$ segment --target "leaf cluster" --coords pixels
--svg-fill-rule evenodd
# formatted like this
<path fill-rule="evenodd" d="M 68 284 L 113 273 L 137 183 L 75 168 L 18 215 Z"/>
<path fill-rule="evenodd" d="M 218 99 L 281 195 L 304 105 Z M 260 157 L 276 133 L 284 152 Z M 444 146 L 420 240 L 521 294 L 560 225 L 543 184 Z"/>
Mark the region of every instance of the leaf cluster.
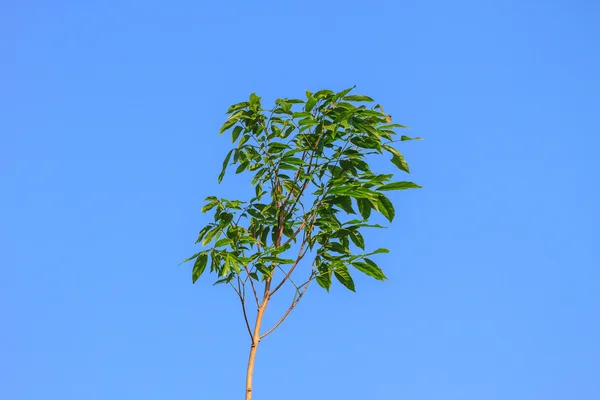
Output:
<path fill-rule="evenodd" d="M 287 281 L 291 281 L 291 274 L 308 253 L 311 261 L 303 284 L 295 286 L 298 291 L 313 280 L 329 291 L 333 277 L 348 289 L 355 291 L 351 268 L 381 281 L 387 278 L 371 256 L 389 251 L 382 248 L 367 252 L 362 230 L 369 227 L 380 228 L 384 226 L 369 222 L 377 212 L 391 222 L 396 213 L 393 203 L 386 195 L 390 191 L 411 189 L 421 187 L 411 181 L 395 181 L 392 173 L 382 174 L 371 170 L 373 157 L 387 155 L 391 164 L 402 173 L 410 173 L 408 163 L 395 146 L 398 142 L 421 139 L 397 134 L 395 130 L 406 126 L 392 123 L 391 118 L 379 104 L 367 107 L 375 102 L 368 96 L 351 94 L 353 87 L 338 93 L 328 90 L 306 93 L 306 99 L 277 99 L 273 108 L 263 109 L 260 97 L 253 93 L 247 101 L 232 105 L 227 112 L 228 116 L 219 133 L 230 132 L 233 148 L 226 154 L 218 180 L 222 181 L 227 171 L 250 174 L 255 196 L 246 201 L 207 197 L 201 212 L 212 212 L 214 220 L 201 229 L 197 241 L 204 249 L 184 261 L 194 261 L 192 279 L 194 283 L 207 269 L 218 276 L 215 284 L 228 283 L 241 295 L 249 281 L 258 301 L 255 282 L 269 282 L 264 294 L 269 297 Z M 278 284 L 270 284 L 278 271 L 283 277 Z"/>

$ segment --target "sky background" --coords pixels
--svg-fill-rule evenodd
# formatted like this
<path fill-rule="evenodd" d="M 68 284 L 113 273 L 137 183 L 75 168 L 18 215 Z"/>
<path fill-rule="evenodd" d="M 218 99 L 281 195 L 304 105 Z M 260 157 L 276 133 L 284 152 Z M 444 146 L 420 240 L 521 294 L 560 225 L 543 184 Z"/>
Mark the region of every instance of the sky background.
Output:
<path fill-rule="evenodd" d="M 593 1 L 305 1 L 301 2 L 105 1 L 19 1 L 0 3 L 0 241 L 2 277 L 0 281 L 0 398 L 13 400 L 128 399 L 242 399 L 249 342 L 235 294 L 205 278 L 192 286 L 190 267 L 176 265 L 195 250 L 195 237 L 208 218 L 199 212 L 205 196 L 237 197 L 245 182 L 227 177 L 220 186 L 215 180 L 231 140 L 217 134 L 228 106 L 256 91 L 266 102 L 278 97 L 302 97 L 306 89 L 342 89 L 357 84 L 358 92 L 375 98 L 397 122 L 411 126 L 410 134 L 426 140 L 400 145 L 422 190 L 393 193 L 398 215 L 390 229 L 367 234 L 372 247 L 387 246 L 394 252 L 377 258 L 390 280 L 384 283 L 356 275 L 356 295 L 336 284 L 329 295 L 315 285 L 278 331 L 260 344 L 255 376 L 255 399 L 583 400 L 600 398 L 600 169 L 598 164 L 600 95 L 600 3 Z"/>

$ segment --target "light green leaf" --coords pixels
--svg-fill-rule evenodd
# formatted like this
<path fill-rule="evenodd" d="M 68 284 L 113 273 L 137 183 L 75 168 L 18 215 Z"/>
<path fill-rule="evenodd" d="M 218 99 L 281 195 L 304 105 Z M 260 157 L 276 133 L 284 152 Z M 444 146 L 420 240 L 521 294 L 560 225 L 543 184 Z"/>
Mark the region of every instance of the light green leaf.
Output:
<path fill-rule="evenodd" d="M 220 247 L 225 246 L 231 244 L 233 244 L 233 240 L 228 238 L 222 238 L 215 243 L 215 247 Z"/>
<path fill-rule="evenodd" d="M 401 170 L 406 171 L 404 172 L 410 173 L 410 170 L 408 165 L 402 155 L 398 156 L 394 155 L 391 160 L 392 163 Z"/>
<path fill-rule="evenodd" d="M 247 102 L 242 102 L 240 103 L 235 104 L 231 106 L 230 106 L 227 112 L 229 114 L 230 114 L 235 111 L 249 106 L 249 103 Z"/>
<path fill-rule="evenodd" d="M 243 113 L 242 111 L 239 111 L 234 114 L 232 114 L 222 126 L 219 132 L 220 135 L 237 123 L 241 117 Z"/>
<path fill-rule="evenodd" d="M 315 97 L 311 96 L 309 96 L 304 108 L 306 112 L 310 112 L 313 109 L 317 102 L 317 100 Z"/>
<path fill-rule="evenodd" d="M 375 252 L 370 253 L 371 255 L 385 253 L 389 253 L 390 251 L 389 249 L 385 248 L 379 248 L 374 251 Z"/>
<path fill-rule="evenodd" d="M 371 98 L 367 96 L 361 95 L 350 95 L 343 97 L 343 100 L 349 101 L 362 102 L 371 102 L 375 101 Z"/>
<path fill-rule="evenodd" d="M 201 212 L 204 213 L 211 210 L 213 208 L 219 203 L 218 200 L 213 200 L 211 201 L 202 207 Z"/>
<path fill-rule="evenodd" d="M 209 242 L 210 243 L 217 233 L 219 233 L 221 229 L 219 226 L 218 226 L 209 231 L 208 233 L 202 242 L 202 246 L 206 246 Z"/>
<path fill-rule="evenodd" d="M 334 95 L 334 92 L 330 90 L 324 89 L 326 90 L 321 90 L 314 93 L 313 97 L 319 99 L 323 98 L 327 98 L 329 96 Z"/>
<path fill-rule="evenodd" d="M 309 112 L 294 112 L 292 115 L 293 118 L 303 118 L 312 117 L 312 114 Z"/>

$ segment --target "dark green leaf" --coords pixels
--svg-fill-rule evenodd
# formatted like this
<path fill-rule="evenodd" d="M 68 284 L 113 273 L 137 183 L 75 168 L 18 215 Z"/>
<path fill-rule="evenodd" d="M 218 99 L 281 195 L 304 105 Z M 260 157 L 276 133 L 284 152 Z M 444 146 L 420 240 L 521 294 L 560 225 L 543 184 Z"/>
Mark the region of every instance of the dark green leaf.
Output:
<path fill-rule="evenodd" d="M 355 268 L 364 273 L 378 280 L 383 281 L 387 279 L 383 272 L 377 265 L 373 263 L 371 264 L 363 262 L 353 262 L 352 264 Z"/>
<path fill-rule="evenodd" d="M 269 256 L 265 257 L 261 257 L 261 260 L 267 262 L 271 262 L 279 264 L 293 264 L 296 262 L 292 259 L 284 259 L 276 257 L 272 257 Z"/>
<path fill-rule="evenodd" d="M 342 266 L 344 267 L 338 267 L 334 270 L 334 274 L 338 281 L 343 285 L 350 290 L 354 292 L 355 290 L 354 282 L 347 268 L 348 267 Z"/>
<path fill-rule="evenodd" d="M 363 236 L 357 231 L 350 231 L 349 237 L 356 246 L 364 250 L 365 245 Z"/>
<path fill-rule="evenodd" d="M 403 141 L 414 140 L 424 140 L 420 137 L 417 137 L 413 138 L 406 136 L 402 135 L 404 136 L 401 136 L 401 140 Z"/>
<path fill-rule="evenodd" d="M 237 139 L 243 130 L 242 126 L 236 126 L 233 131 L 232 134 L 232 143 L 234 143 Z"/>
<path fill-rule="evenodd" d="M 207 264 L 208 256 L 205 252 L 204 254 L 200 254 L 197 258 L 192 271 L 192 280 L 194 284 L 200 276 L 201 276 L 205 269 Z"/>
<path fill-rule="evenodd" d="M 393 205 L 391 201 L 386 197 L 382 195 L 381 194 L 378 198 L 379 213 L 380 211 L 391 223 L 395 215 L 395 210 Z"/>
<path fill-rule="evenodd" d="M 326 246 L 329 250 L 330 249 L 333 251 L 341 254 L 345 254 L 349 253 L 349 249 L 344 246 L 340 243 L 335 242 L 331 242 Z"/>
<path fill-rule="evenodd" d="M 378 190 L 382 191 L 399 190 L 403 190 L 415 188 L 420 188 L 422 187 L 412 182 L 403 181 L 401 182 L 396 182 L 384 185 L 378 188 Z"/>
<path fill-rule="evenodd" d="M 227 167 L 232 154 L 233 153 L 235 149 L 233 149 L 229 151 L 224 161 L 222 166 L 222 170 L 218 178 L 218 182 L 219 184 L 222 180 L 225 174 L 226 170 Z"/>
<path fill-rule="evenodd" d="M 345 211 L 346 213 L 351 214 L 356 214 L 352 207 L 352 201 L 350 197 L 346 196 L 336 196 L 333 202 L 333 204 L 337 205 Z"/>
<path fill-rule="evenodd" d="M 320 274 L 316 277 L 316 280 L 318 284 L 329 292 L 330 287 L 332 282 L 331 279 L 331 274 L 329 271 L 328 273 L 324 273 Z"/>
<path fill-rule="evenodd" d="M 369 218 L 371 211 L 372 207 L 370 202 L 366 199 L 359 198 L 356 200 L 358 205 L 359 211 L 361 215 L 365 220 Z"/>

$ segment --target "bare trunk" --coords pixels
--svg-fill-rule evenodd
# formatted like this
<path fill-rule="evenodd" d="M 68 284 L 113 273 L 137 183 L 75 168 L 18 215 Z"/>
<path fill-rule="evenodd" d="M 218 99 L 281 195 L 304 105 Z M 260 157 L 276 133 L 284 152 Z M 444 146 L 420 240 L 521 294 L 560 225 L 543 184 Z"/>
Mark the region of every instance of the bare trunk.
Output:
<path fill-rule="evenodd" d="M 251 345 L 248 363 L 246 381 L 246 391 L 245 400 L 252 400 L 253 376 L 255 360 L 256 354 L 260 340 L 260 330 L 264 313 L 268 302 L 268 296 L 266 296 L 264 301 L 258 310 L 255 327 L 254 328 L 253 339 Z"/>

